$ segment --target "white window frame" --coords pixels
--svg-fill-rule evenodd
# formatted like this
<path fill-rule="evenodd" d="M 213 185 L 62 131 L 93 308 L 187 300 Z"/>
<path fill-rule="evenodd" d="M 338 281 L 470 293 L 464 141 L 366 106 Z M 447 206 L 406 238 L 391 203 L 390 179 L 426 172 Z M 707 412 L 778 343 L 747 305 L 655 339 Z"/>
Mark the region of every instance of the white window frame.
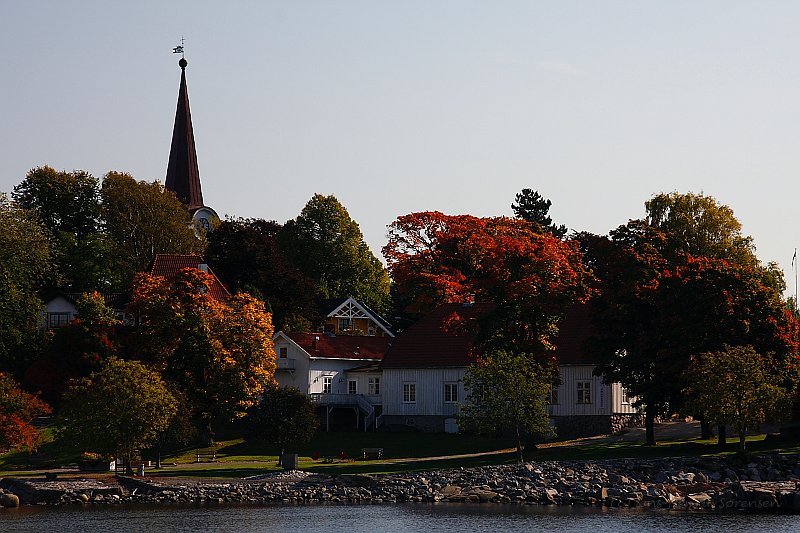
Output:
<path fill-rule="evenodd" d="M 380 377 L 369 377 L 368 380 L 368 394 L 375 396 L 380 395 Z"/>
<path fill-rule="evenodd" d="M 323 382 L 322 389 L 322 393 L 324 394 L 328 394 L 332 393 L 332 385 L 333 377 L 331 376 L 323 376 L 322 380 Z"/>
<path fill-rule="evenodd" d="M 559 389 L 557 386 L 553 386 L 550 391 L 548 398 L 548 404 L 551 405 L 558 405 L 559 403 Z"/>
<path fill-rule="evenodd" d="M 444 382 L 444 403 L 457 403 L 459 395 L 458 386 L 458 382 Z"/>
<path fill-rule="evenodd" d="M 353 395 L 358 394 L 358 383 L 356 379 L 349 379 L 348 382 L 348 394 L 352 394 Z"/>
<path fill-rule="evenodd" d="M 592 402 L 591 391 L 592 393 L 591 381 L 583 380 L 577 382 L 577 397 L 576 404 L 591 404 Z"/>
<path fill-rule="evenodd" d="M 71 320 L 71 312 L 48 312 L 48 329 L 57 329 L 68 325 Z"/>
<path fill-rule="evenodd" d="M 402 402 L 407 404 L 416 403 L 416 382 L 404 382 L 402 392 L 403 393 Z"/>

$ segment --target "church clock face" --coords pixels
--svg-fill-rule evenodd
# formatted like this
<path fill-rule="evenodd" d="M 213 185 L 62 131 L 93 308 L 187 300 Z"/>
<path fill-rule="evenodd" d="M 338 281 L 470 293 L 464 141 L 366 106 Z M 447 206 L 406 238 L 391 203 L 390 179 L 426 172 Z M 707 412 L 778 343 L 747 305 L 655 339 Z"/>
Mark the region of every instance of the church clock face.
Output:
<path fill-rule="evenodd" d="M 208 233 L 213 231 L 220 221 L 215 211 L 207 206 L 204 206 L 199 208 L 193 213 L 192 220 L 196 232 L 200 235 L 200 233 Z"/>

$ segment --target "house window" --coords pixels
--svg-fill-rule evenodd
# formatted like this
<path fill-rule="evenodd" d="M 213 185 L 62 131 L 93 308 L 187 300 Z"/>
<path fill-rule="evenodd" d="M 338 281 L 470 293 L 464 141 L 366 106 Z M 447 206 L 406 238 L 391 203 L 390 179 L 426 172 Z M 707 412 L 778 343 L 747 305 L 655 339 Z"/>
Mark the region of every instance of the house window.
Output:
<path fill-rule="evenodd" d="M 348 318 L 340 318 L 338 319 L 339 325 L 339 331 L 344 331 L 348 330 L 352 328 L 352 319 Z"/>
<path fill-rule="evenodd" d="M 69 323 L 70 312 L 49 312 L 48 315 L 48 327 L 52 329 L 59 328 L 65 326 Z"/>
<path fill-rule="evenodd" d="M 403 403 L 416 403 L 416 383 L 403 383 Z"/>
<path fill-rule="evenodd" d="M 559 403 L 558 398 L 558 387 L 552 387 L 550 391 L 548 400 L 548 404 L 552 405 L 556 405 Z"/>
<path fill-rule="evenodd" d="M 635 396 L 631 396 L 626 388 L 622 387 L 624 388 L 621 388 L 622 404 L 629 405 L 635 401 Z"/>
<path fill-rule="evenodd" d="M 458 402 L 458 383 L 444 383 L 444 403 L 453 403 Z"/>
<path fill-rule="evenodd" d="M 368 379 L 368 395 L 380 395 L 380 377 L 372 377 Z"/>
<path fill-rule="evenodd" d="M 357 394 L 357 380 L 353 379 L 349 380 L 348 381 L 348 394 Z"/>
<path fill-rule="evenodd" d="M 288 352 L 288 348 L 286 347 L 280 347 L 279 350 L 279 357 L 282 358 L 287 358 Z"/>
<path fill-rule="evenodd" d="M 577 404 L 591 404 L 591 381 L 577 381 Z"/>
<path fill-rule="evenodd" d="M 325 394 L 329 394 L 331 393 L 332 385 L 332 376 L 326 376 L 324 377 L 323 378 L 323 391 L 321 391 Z"/>

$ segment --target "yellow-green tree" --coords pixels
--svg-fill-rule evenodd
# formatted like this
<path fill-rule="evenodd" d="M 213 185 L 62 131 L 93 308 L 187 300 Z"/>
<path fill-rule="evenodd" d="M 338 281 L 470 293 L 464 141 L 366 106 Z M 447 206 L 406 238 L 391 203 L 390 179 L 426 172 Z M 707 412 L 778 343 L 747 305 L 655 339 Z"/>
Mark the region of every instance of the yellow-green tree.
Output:
<path fill-rule="evenodd" d="M 134 281 L 131 309 L 139 316 L 140 322 L 134 334 L 133 352 L 158 365 L 167 380 L 176 384 L 186 393 L 194 411 L 199 415 L 208 433 L 209 440 L 213 440 L 212 421 L 218 417 L 231 419 L 243 416 L 246 409 L 254 405 L 267 384 L 273 382 L 276 364 L 271 317 L 262 302 L 245 293 L 240 293 L 221 302 L 211 295 L 212 275 L 188 267 L 171 279 L 141 273 Z"/>
<path fill-rule="evenodd" d="M 463 380 L 466 397 L 461 409 L 459 424 L 463 427 L 475 429 L 480 433 L 492 433 L 511 430 L 516 438 L 519 461 L 523 462 L 522 443 L 523 437 L 542 437 L 552 434 L 547 407 L 547 399 L 555 378 L 555 366 L 537 361 L 529 354 L 517 354 L 504 351 L 495 351 L 481 357 L 477 363 L 468 367 Z"/>
<path fill-rule="evenodd" d="M 686 380 L 692 384 L 686 391 L 691 403 L 712 422 L 736 428 L 739 436 L 739 447 L 741 452 L 745 451 L 747 429 L 778 418 L 785 413 L 791 404 L 791 394 L 784 386 L 785 372 L 776 372 L 776 361 L 755 351 L 752 346 L 726 346 L 724 350 L 696 355 L 686 373 Z"/>
<path fill-rule="evenodd" d="M 159 434 L 168 428 L 177 410 L 177 403 L 158 373 L 137 362 L 111 358 L 105 362 L 99 371 L 86 378 L 73 382 L 65 394 L 65 405 L 59 418 L 59 437 L 87 451 L 124 458 L 127 473 L 131 473 L 130 460 L 138 456 L 142 449 L 152 445 Z"/>

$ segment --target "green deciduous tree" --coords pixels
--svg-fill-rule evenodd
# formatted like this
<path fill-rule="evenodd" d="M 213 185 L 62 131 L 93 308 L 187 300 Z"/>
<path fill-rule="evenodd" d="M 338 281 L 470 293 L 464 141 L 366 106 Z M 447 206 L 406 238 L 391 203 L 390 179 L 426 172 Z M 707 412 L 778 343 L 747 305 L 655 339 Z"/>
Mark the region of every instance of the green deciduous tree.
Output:
<path fill-rule="evenodd" d="M 529 222 L 537 224 L 541 229 L 541 231 L 546 231 L 558 238 L 564 238 L 568 232 L 566 226 L 554 224 L 548 213 L 553 202 L 541 196 L 538 191 L 525 188 L 521 192 L 516 194 L 515 203 L 511 207 L 516 217 Z"/>
<path fill-rule="evenodd" d="M 146 270 L 156 254 L 193 254 L 202 253 L 206 240 L 196 238 L 187 209 L 173 193 L 164 189 L 160 182 L 137 181 L 127 173 L 110 172 L 104 177 L 101 190 L 102 204 L 102 216 L 115 258 L 114 266 L 119 287 L 127 288 L 135 273 Z"/>
<path fill-rule="evenodd" d="M 0 370 L 7 370 L 20 375 L 32 358 L 36 355 L 42 339 L 39 328 L 43 304 L 36 293 L 52 279 L 53 267 L 51 244 L 46 231 L 33 211 L 21 208 L 0 193 Z"/>
<path fill-rule="evenodd" d="M 319 429 L 320 423 L 313 403 L 307 395 L 295 388 L 282 388 L 276 385 L 272 385 L 265 388 L 261 402 L 250 414 L 251 423 L 257 433 L 264 435 L 269 441 L 277 445 L 282 456 L 289 445 L 297 445 L 309 442 Z"/>
<path fill-rule="evenodd" d="M 215 271 L 234 291 L 243 291 L 260 294 L 272 310 L 275 327 L 279 329 L 303 316 L 309 323 L 318 323 L 316 299 L 318 295 L 315 282 L 294 265 L 280 249 L 278 239 L 282 226 L 274 222 L 258 219 L 228 219 L 220 224 L 208 237 L 209 242 L 206 254 L 208 262 L 214 265 Z"/>
<path fill-rule="evenodd" d="M 787 414 L 792 402 L 790 391 L 784 386 L 786 382 L 785 370 L 775 371 L 783 365 L 768 356 L 761 355 L 751 346 L 726 346 L 720 351 L 703 353 L 693 357 L 685 379 L 691 384 L 686 390 L 692 405 L 706 416 L 711 422 L 735 428 L 738 433 L 740 452 L 744 452 L 746 445 L 746 431 L 766 422 L 779 419 L 781 415 Z"/>
<path fill-rule="evenodd" d="M 138 456 L 142 449 L 152 445 L 159 434 L 167 429 L 177 410 L 176 401 L 157 372 L 150 370 L 140 363 L 112 358 L 104 363 L 101 370 L 72 384 L 65 395 L 65 405 L 59 418 L 59 437 L 85 450 L 106 455 L 115 455 L 124 459 L 127 474 L 131 473 L 130 460 Z"/>
<path fill-rule="evenodd" d="M 32 169 L 21 183 L 15 187 L 12 195 L 20 207 L 35 211 L 48 230 L 51 237 L 60 276 L 59 285 L 69 291 L 78 292 L 106 288 L 110 281 L 108 246 L 100 227 L 100 210 L 98 180 L 83 170 L 59 171 L 47 166 Z"/>
<path fill-rule="evenodd" d="M 464 377 L 464 387 L 468 394 L 461 407 L 460 422 L 461 427 L 474 428 L 482 433 L 512 430 L 516 436 L 519 459 L 523 463 L 522 441 L 525 436 L 542 437 L 552 434 L 547 408 L 548 396 L 556 375 L 556 364 L 537 362 L 531 354 L 515 354 L 503 351 L 495 351 L 482 356 L 477 363 L 468 367 Z"/>
<path fill-rule="evenodd" d="M 319 291 L 325 298 L 354 297 L 381 313 L 390 308 L 390 283 L 387 271 L 370 250 L 364 239 L 357 223 L 352 219 L 343 205 L 333 196 L 314 194 L 296 219 L 288 221 L 284 226 L 280 236 L 280 246 L 294 264 L 307 276 L 317 283 Z"/>

